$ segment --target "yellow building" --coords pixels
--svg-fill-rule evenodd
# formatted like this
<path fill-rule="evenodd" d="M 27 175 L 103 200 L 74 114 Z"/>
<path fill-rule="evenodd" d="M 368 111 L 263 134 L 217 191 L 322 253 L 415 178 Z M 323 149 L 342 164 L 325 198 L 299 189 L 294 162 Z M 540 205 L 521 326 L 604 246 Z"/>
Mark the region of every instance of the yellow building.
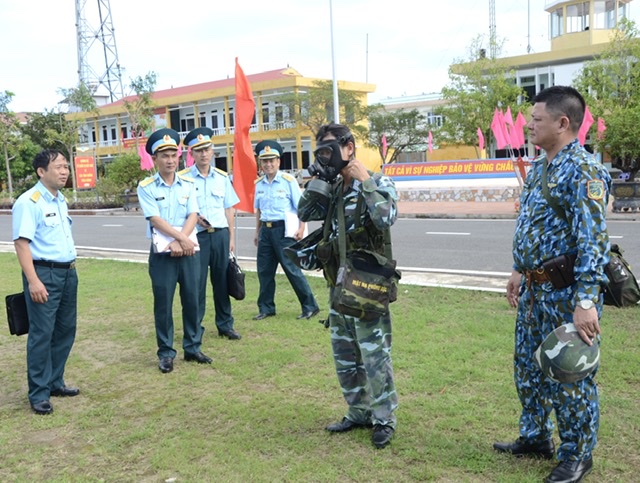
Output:
<path fill-rule="evenodd" d="M 155 105 L 155 129 L 169 127 L 179 132 L 183 136 L 196 127 L 210 127 L 214 132 L 213 140 L 217 167 L 227 170 L 232 170 L 234 130 L 235 78 L 230 78 L 205 83 L 156 91 L 152 94 Z M 303 93 L 317 82 L 325 79 L 306 78 L 291 67 L 247 76 L 254 96 L 256 110 L 250 132 L 253 145 L 264 139 L 276 139 L 284 148 L 280 169 L 293 170 L 303 170 L 311 163 L 314 143 L 313 133 L 303 125 L 297 123 L 285 105 L 279 102 L 283 95 L 295 92 Z M 128 115 L 122 99 L 114 103 L 100 106 L 97 115 L 89 113 L 79 113 L 75 115 L 87 121 L 81 130 L 81 142 L 77 148 L 78 152 L 87 155 L 93 154 L 96 158 L 107 162 L 117 155 L 135 147 L 135 139 L 132 134 Z M 361 97 L 363 105 L 367 103 L 367 94 L 375 91 L 375 85 L 362 83 L 338 81 L 339 90 L 351 91 Z M 139 139 L 139 143 L 146 143 L 146 139 Z"/>

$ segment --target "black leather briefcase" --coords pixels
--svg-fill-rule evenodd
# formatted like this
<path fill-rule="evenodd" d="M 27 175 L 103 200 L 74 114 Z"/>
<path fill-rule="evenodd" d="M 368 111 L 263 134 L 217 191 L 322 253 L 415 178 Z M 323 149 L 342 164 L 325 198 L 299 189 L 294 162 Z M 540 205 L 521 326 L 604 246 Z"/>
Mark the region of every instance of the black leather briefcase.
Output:
<path fill-rule="evenodd" d="M 24 292 L 20 292 L 22 293 L 7 295 L 5 299 L 6 303 L 7 316 L 10 333 L 17 336 L 27 334 L 29 330 L 29 323 Z"/>

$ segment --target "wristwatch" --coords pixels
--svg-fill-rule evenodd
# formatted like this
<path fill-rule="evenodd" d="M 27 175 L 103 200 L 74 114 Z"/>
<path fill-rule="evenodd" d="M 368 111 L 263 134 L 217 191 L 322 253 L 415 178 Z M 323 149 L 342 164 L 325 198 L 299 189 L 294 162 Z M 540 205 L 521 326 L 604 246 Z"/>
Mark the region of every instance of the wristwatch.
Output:
<path fill-rule="evenodd" d="M 584 310 L 588 310 L 594 307 L 595 305 L 593 301 L 589 299 L 584 299 L 579 301 L 577 305 L 582 309 Z"/>

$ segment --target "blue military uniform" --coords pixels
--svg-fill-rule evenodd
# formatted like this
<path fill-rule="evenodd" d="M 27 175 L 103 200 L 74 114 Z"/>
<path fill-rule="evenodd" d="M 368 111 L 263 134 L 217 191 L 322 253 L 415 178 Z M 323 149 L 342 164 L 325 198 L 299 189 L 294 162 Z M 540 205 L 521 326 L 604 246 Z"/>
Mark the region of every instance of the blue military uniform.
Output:
<path fill-rule="evenodd" d="M 540 268 L 543 261 L 565 254 L 576 254 L 574 273 L 576 282 L 563 289 L 555 289 L 550 282 L 539 283 L 524 279 L 521 286 L 515 335 L 514 378 L 521 403 L 520 436 L 533 444 L 551 439 L 554 427 L 550 417 L 551 410 L 555 408 L 561 442 L 558 452 L 559 461 L 576 461 L 587 460 L 596 444 L 599 421 L 598 392 L 594 373 L 573 384 L 559 384 L 545 377 L 535 362 L 533 354 L 545 337 L 559 325 L 571 323 L 577 302 L 587 299 L 595 303 L 600 318 L 603 299 L 600 286 L 607 280 L 603 270 L 608 261 L 609 243 L 605 219 L 611 183 L 608 171 L 575 140 L 562 149 L 548 165 L 548 186 L 551 197 L 555 198 L 566 215 L 568 223 L 561 219 L 545 199 L 542 189 L 542 167 L 547 162 L 544 156 L 535 160 L 525 182 L 513 244 L 514 270 L 523 273 Z"/>
<path fill-rule="evenodd" d="M 211 166 L 208 175 L 203 176 L 195 165 L 178 173 L 186 175 L 195 180 L 196 194 L 200 216 L 204 217 L 210 224 L 209 228 L 197 225 L 200 254 L 199 293 L 199 320 L 202 325 L 206 310 L 207 279 L 210 275 L 213 291 L 215 314 L 215 321 L 219 334 L 233 334 L 234 322 L 228 289 L 227 276 L 229 257 L 230 234 L 225 210 L 232 207 L 238 203 L 239 199 L 232 186 L 227 173 Z M 193 149 L 211 145 L 211 137 L 212 131 L 208 128 L 199 128 L 190 132 L 184 140 L 185 144 Z"/>
<path fill-rule="evenodd" d="M 260 210 L 260 226 L 257 259 L 257 266 L 260 289 L 258 304 L 260 314 L 276 314 L 276 308 L 274 299 L 276 286 L 275 276 L 278 263 L 281 265 L 298 298 L 302 308 L 302 314 L 313 314 L 319 310 L 311 289 L 302 271 L 284 253 L 284 249 L 296 242 L 293 238 L 285 237 L 285 218 L 288 213 L 296 213 L 301 194 L 298 184 L 295 178 L 289 174 L 278 171 L 270 183 L 266 175 L 257 179 L 255 186 L 255 198 L 254 207 Z"/>
<path fill-rule="evenodd" d="M 39 181 L 35 186 L 21 195 L 12 208 L 13 239 L 23 238 L 28 240 L 36 273 L 48 292 L 48 300 L 44 303 L 34 303 L 30 296 L 28 282 L 23 272 L 23 284 L 30 324 L 27 345 L 27 363 L 29 398 L 31 404 L 49 400 L 50 393 L 65 387 L 64 376 L 65 365 L 75 339 L 77 320 L 77 293 L 78 281 L 75 265 L 76 251 L 71 229 L 72 222 L 69 216 L 67 203 L 61 191 L 55 196 Z"/>
<path fill-rule="evenodd" d="M 156 253 L 151 245 L 149 257 L 149 270 L 154 298 L 154 316 L 159 359 L 175 359 L 176 353 L 173 347 L 174 330 L 173 311 L 173 300 L 176 287 L 180 283 L 180 295 L 182 308 L 183 338 L 182 346 L 186 357 L 200 352 L 203 332 L 198 315 L 199 252 L 192 256 L 171 257 L 169 253 Z M 198 212 L 194 180 L 188 176 L 176 174 L 174 181 L 170 186 L 166 184 L 159 173 L 140 182 L 137 189 L 140 205 L 146 219 L 153 217 L 160 217 L 174 227 L 182 227 L 190 214 Z M 154 132 L 147 144 L 147 151 L 152 154 L 163 148 L 176 149 L 180 137 L 172 130 L 167 129 Z M 150 223 L 147 229 L 147 236 L 151 237 L 151 228 Z M 162 138 L 155 134 L 169 132 Z"/>

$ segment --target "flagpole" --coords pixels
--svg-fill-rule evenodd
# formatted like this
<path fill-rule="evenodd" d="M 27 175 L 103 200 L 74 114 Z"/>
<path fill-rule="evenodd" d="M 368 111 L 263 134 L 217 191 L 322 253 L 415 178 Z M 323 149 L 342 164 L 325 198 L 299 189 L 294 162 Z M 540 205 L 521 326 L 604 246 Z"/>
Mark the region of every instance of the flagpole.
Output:
<path fill-rule="evenodd" d="M 329 0 L 330 8 L 330 22 L 331 44 L 332 71 L 333 81 L 333 93 L 334 115 L 334 122 L 339 124 L 339 108 L 338 89 L 336 77 L 336 70 L 334 50 L 333 20 L 332 5 L 332 0 Z"/>

